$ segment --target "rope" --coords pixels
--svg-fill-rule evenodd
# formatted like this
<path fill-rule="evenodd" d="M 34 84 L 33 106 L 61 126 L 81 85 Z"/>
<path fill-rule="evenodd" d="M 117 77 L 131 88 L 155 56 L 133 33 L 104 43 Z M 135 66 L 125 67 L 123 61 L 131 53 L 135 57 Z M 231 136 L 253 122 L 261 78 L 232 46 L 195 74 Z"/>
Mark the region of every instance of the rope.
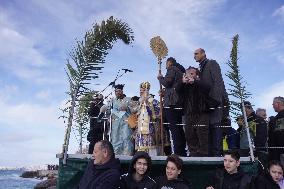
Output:
<path fill-rule="evenodd" d="M 188 124 L 182 123 L 178 123 L 174 125 L 181 126 L 185 126 Z M 223 128 L 231 128 L 231 126 L 216 126 L 214 127 Z M 201 126 L 199 127 L 209 126 L 207 125 L 192 125 L 196 127 Z M 110 119 L 106 117 L 104 117 L 99 120 L 105 120 L 103 121 Z M 165 125 L 169 125 L 172 123 L 162 123 Z M 150 122 L 148 123 L 154 124 L 155 123 L 159 123 L 157 122 Z M 98 119 L 98 117 L 89 117 L 92 118 Z M 120 120 L 118 119 L 113 119 L 113 121 Z M 129 120 L 127 119 L 123 120 L 127 122 Z"/>
<path fill-rule="evenodd" d="M 255 147 L 255 149 L 284 149 L 284 146 L 275 146 L 273 147 Z M 226 135 L 228 138 L 237 134 L 240 134 L 246 131 L 244 130 L 240 131 L 242 132 L 236 132 L 229 135 Z M 231 128 L 231 126 L 216 126 L 214 127 L 223 128 Z M 204 127 L 209 125 L 191 125 L 194 127 Z M 179 123 L 175 125 L 181 126 L 185 126 L 188 125 L 183 123 Z M 108 120 L 109 118 L 104 117 L 100 119 L 104 121 L 104 122 Z M 74 135 L 78 143 L 79 143 L 79 141 L 76 136 L 77 135 Z M 162 123 L 165 125 L 170 125 L 170 123 Z M 157 122 L 150 122 L 149 123 L 153 124 L 155 123 L 159 123 Z M 92 118 L 96 118 L 96 119 L 99 117 L 90 117 Z M 115 119 L 113 120 L 117 120 L 119 119 Z M 128 119 L 124 120 L 127 121 L 127 120 Z"/>
<path fill-rule="evenodd" d="M 174 107 L 166 106 L 162 108 L 169 109 L 174 109 L 181 110 L 185 108 L 180 107 Z M 208 108 L 211 110 L 220 109 L 228 107 L 229 106 L 219 106 L 215 108 Z"/>
<path fill-rule="evenodd" d="M 275 146 L 273 147 L 255 147 L 258 149 L 284 149 L 284 146 Z"/>

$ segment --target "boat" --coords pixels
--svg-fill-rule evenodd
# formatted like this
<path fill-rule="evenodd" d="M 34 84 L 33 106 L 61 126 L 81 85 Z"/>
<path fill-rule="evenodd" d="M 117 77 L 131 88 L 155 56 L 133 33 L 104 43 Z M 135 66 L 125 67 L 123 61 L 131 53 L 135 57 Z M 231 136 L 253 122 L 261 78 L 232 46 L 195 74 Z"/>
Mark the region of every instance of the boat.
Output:
<path fill-rule="evenodd" d="M 215 169 L 223 167 L 223 157 L 181 157 L 184 162 L 182 173 L 185 178 L 189 178 L 192 182 L 193 188 L 198 189 L 202 189 L 206 183 L 207 179 L 214 173 Z M 59 159 L 59 168 L 57 186 L 58 189 L 71 189 L 76 186 L 79 182 L 82 176 L 87 165 L 91 158 L 91 154 L 69 154 L 65 165 L 63 162 L 63 154 L 57 154 L 57 158 Z M 152 178 L 159 176 L 165 171 L 166 161 L 167 156 L 152 156 L 152 161 L 151 174 Z M 251 161 L 250 157 L 240 157 L 241 164 L 241 168 L 247 173 L 251 175 L 257 175 L 260 164 L 258 161 Z M 132 156 L 115 156 L 120 159 L 123 173 L 126 173 Z"/>
<path fill-rule="evenodd" d="M 84 71 L 76 71 L 68 61 L 67 67 L 69 71 L 68 77 L 70 84 L 70 97 L 71 107 L 67 110 L 69 111 L 68 122 L 62 152 L 56 156 L 59 161 L 59 166 L 57 186 L 58 189 L 70 189 L 78 184 L 90 159 L 92 158 L 90 154 L 68 154 L 68 148 L 70 135 L 75 105 L 76 105 L 76 98 L 83 94 L 84 90 L 78 90 L 86 88 L 85 81 L 80 81 L 82 77 L 88 80 L 97 76 L 98 74 L 89 70 L 99 71 L 103 67 L 97 67 L 98 63 L 94 61 L 90 61 L 90 65 L 86 65 L 89 63 L 81 62 L 76 62 L 77 68 Z M 184 164 L 183 171 L 183 176 L 191 180 L 195 189 L 203 188 L 210 175 L 214 173 L 215 169 L 219 167 L 223 167 L 223 157 L 182 157 Z M 258 174 L 258 171 L 262 164 L 254 158 L 252 146 L 250 143 L 250 156 L 246 157 L 241 157 L 241 168 L 246 172 L 252 175 Z M 164 173 L 166 162 L 166 156 L 151 156 L 152 160 L 151 176 L 154 177 L 159 176 Z M 166 55 L 165 51 L 168 49 L 164 46 L 161 48 L 151 44 L 151 46 L 154 53 L 157 57 L 159 66 L 159 71 L 161 71 L 161 61 Z M 118 155 L 115 157 L 120 159 L 122 167 L 122 174 L 127 172 L 132 156 L 120 156 Z M 72 57 L 76 60 L 82 60 L 82 54 L 89 50 L 84 47 L 79 46 L 72 55 L 76 56 L 77 50 L 80 57 Z M 94 28 L 94 32 L 88 32 L 85 37 L 85 41 L 95 36 L 95 31 L 102 31 L 99 29 Z M 109 23 L 121 23 L 111 17 L 110 19 L 100 25 L 104 27 Z M 130 43 L 132 38 L 130 34 L 123 38 L 129 40 L 124 43 Z M 90 44 L 92 42 L 83 41 L 82 43 L 78 43 L 78 45 Z M 154 40 L 158 41 L 158 45 L 164 42 L 158 37 Z M 80 143 L 82 153 L 82 127 L 80 131 L 81 138 Z M 103 56 L 107 53 L 105 48 L 103 53 L 98 49 L 99 53 Z M 261 162 L 265 162 L 266 155 L 264 154 Z M 104 63 L 103 58 L 99 59 L 99 63 Z M 79 73 L 84 73 L 85 75 L 80 76 Z M 126 26 L 122 22 L 123 27 Z M 107 40 L 107 44 L 111 42 Z M 162 49 L 162 53 L 158 52 Z M 95 27 L 100 27 L 96 24 Z M 89 75 L 85 72 L 90 72 Z M 156 53 L 154 50 L 156 47 Z M 94 51 L 92 48 L 90 51 Z M 75 82 L 79 80 L 79 82 Z"/>

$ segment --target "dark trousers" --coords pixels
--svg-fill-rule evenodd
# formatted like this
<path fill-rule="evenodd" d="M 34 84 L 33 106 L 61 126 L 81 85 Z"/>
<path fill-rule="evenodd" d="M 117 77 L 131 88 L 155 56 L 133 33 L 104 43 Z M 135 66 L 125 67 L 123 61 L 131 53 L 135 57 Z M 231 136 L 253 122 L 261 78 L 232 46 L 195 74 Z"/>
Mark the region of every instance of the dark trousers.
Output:
<path fill-rule="evenodd" d="M 220 126 L 220 123 L 215 123 L 217 124 L 210 124 L 209 127 L 209 156 L 218 157 L 222 155 L 222 129 L 219 127 L 217 126 Z"/>
<path fill-rule="evenodd" d="M 88 133 L 87 138 L 88 141 L 90 142 L 88 152 L 90 154 L 94 153 L 93 152 L 94 147 L 95 143 L 100 141 L 103 140 L 103 134 L 104 136 L 103 127 L 102 125 L 96 125 L 96 127 L 91 127 L 91 128 Z"/>
<path fill-rule="evenodd" d="M 88 150 L 88 154 L 93 154 L 94 146 L 96 144 L 90 143 L 89 146 Z"/>
<path fill-rule="evenodd" d="M 271 142 L 271 147 L 284 147 L 284 130 L 280 130 L 278 131 L 274 131 L 272 134 L 272 136 L 270 140 Z M 280 154 L 284 154 L 284 149 L 278 148 L 271 148 L 269 151 L 269 159 L 272 160 L 279 160 L 280 162 Z"/>
<path fill-rule="evenodd" d="M 176 125 L 182 123 L 182 111 L 180 110 L 175 109 L 171 107 L 172 108 L 166 108 L 164 109 L 165 123 L 169 123 L 169 127 L 172 137 L 174 148 L 174 153 L 180 156 L 186 156 L 186 155 L 185 146 L 186 148 L 185 136 L 184 132 L 183 127 L 182 125 Z"/>
<path fill-rule="evenodd" d="M 185 117 L 186 121 L 185 132 L 186 140 L 189 148 L 190 156 L 197 157 L 203 157 L 208 156 L 208 143 L 209 123 L 209 115 L 205 113 L 198 116 L 197 120 L 190 120 L 190 117 L 188 116 Z M 195 116 L 191 116 L 192 118 Z"/>

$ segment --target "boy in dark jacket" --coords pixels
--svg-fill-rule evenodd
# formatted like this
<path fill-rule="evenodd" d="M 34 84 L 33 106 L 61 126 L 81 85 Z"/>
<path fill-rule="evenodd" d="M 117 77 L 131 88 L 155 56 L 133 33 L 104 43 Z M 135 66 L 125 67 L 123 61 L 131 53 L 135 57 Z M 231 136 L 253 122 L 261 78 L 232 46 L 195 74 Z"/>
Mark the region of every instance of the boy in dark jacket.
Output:
<path fill-rule="evenodd" d="M 143 151 L 138 151 L 134 155 L 130 164 L 128 173 L 121 176 L 121 184 L 120 188 L 123 189 L 155 189 L 156 185 L 156 182 L 150 177 L 148 175 L 150 171 L 151 163 L 151 159 L 147 153 Z"/>
<path fill-rule="evenodd" d="M 227 151 L 225 152 L 224 153 L 224 169 L 218 169 L 215 174 L 215 175 L 210 182 L 206 184 L 206 189 L 250 189 L 251 177 L 245 173 L 240 169 L 239 170 L 240 160 L 240 156 L 238 152 L 236 151 Z"/>
<path fill-rule="evenodd" d="M 161 176 L 156 179 L 157 185 L 156 189 L 191 189 L 192 187 L 191 182 L 180 177 L 181 172 L 183 164 L 183 162 L 181 158 L 174 154 L 173 154 L 169 156 L 168 157 L 166 161 L 167 162 L 166 171 L 166 176 Z"/>

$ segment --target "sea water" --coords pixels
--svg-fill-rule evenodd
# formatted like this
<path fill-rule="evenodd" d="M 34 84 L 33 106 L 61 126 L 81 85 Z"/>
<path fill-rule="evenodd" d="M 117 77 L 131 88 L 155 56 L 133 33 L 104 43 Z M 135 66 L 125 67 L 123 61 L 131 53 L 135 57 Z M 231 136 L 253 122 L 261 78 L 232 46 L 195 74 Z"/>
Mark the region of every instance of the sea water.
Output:
<path fill-rule="evenodd" d="M 0 189 L 33 189 L 33 188 L 38 182 L 42 181 L 42 180 L 31 178 L 21 178 L 20 175 L 25 171 L 23 170 L 0 170 Z"/>

